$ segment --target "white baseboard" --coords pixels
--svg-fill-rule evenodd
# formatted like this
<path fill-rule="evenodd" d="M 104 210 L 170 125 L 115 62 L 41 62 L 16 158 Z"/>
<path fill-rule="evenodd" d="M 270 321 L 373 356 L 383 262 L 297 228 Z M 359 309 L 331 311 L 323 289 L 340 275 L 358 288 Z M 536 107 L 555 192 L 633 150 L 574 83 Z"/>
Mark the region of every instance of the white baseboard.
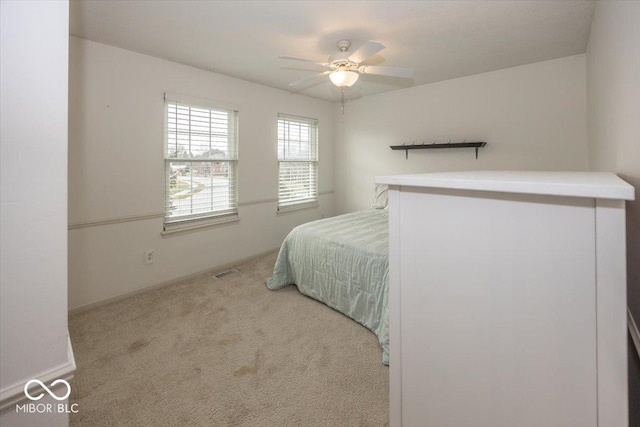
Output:
<path fill-rule="evenodd" d="M 638 329 L 637 325 L 633 317 L 629 308 L 627 308 L 628 320 L 628 328 L 637 353 L 640 358 L 640 333 Z"/>
<path fill-rule="evenodd" d="M 68 313 L 70 315 L 77 314 L 94 308 L 142 294 L 161 288 L 185 281 L 196 277 L 205 274 L 220 272 L 237 265 L 279 250 L 279 247 L 238 260 L 220 265 L 190 274 L 178 277 L 164 282 L 139 289 L 80 306 L 70 309 Z"/>
<path fill-rule="evenodd" d="M 60 365 L 54 367 L 47 371 L 36 374 L 29 378 L 24 379 L 14 384 L 0 390 L 0 415 L 15 407 L 15 405 L 27 400 L 24 391 L 25 384 L 32 379 L 37 379 L 46 384 L 48 384 L 57 379 L 62 379 L 68 381 L 72 379 L 76 370 L 75 360 L 69 335 L 67 335 L 68 344 L 67 355 L 67 361 Z"/>

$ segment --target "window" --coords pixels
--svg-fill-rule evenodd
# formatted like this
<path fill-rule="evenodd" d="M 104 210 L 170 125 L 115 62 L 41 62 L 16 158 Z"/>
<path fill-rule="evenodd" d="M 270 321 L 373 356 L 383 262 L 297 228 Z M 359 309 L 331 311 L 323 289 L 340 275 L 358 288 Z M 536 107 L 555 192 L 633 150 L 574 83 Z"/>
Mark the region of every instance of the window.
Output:
<path fill-rule="evenodd" d="M 314 206 L 318 205 L 317 167 L 318 159 L 318 120 L 278 114 L 278 155 L 279 165 L 278 188 L 278 212 Z"/>
<path fill-rule="evenodd" d="M 165 143 L 165 230 L 177 229 L 220 221 L 237 219 L 237 177 L 238 128 L 237 110 L 226 108 L 215 108 L 206 101 L 185 99 L 182 97 L 165 94 L 165 118 L 166 122 Z"/>

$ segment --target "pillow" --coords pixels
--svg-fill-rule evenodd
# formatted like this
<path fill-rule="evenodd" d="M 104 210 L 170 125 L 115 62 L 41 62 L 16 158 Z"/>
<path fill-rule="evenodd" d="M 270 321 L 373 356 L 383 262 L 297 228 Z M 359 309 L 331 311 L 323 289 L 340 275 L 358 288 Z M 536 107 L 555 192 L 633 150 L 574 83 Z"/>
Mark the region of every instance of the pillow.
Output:
<path fill-rule="evenodd" d="M 375 189 L 375 193 L 372 208 L 377 209 L 386 209 L 388 206 L 388 186 L 385 184 L 376 184 Z"/>

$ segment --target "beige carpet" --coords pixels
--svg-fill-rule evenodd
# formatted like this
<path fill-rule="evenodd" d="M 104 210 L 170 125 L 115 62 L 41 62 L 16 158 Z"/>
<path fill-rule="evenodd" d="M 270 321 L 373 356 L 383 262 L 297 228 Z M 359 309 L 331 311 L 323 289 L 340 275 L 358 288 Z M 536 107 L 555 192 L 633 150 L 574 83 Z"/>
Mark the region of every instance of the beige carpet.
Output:
<path fill-rule="evenodd" d="M 79 412 L 71 416 L 70 425 L 76 426 L 384 426 L 388 419 L 388 368 L 381 364 L 381 350 L 374 334 L 345 316 L 316 301 L 301 295 L 293 285 L 278 291 L 269 291 L 264 284 L 274 265 L 275 253 L 237 265 L 239 272 L 220 279 L 207 275 L 71 316 L 69 327 L 78 369 L 72 384 L 71 403 L 77 403 Z"/>

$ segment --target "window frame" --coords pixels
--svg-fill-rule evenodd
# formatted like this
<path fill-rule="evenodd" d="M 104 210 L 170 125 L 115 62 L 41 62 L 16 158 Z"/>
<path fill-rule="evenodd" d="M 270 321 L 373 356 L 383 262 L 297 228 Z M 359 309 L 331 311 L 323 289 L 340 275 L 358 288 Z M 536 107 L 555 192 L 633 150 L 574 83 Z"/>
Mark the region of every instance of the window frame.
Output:
<path fill-rule="evenodd" d="M 239 220 L 238 209 L 238 175 L 239 153 L 239 110 L 237 106 L 205 99 L 169 93 L 165 93 L 163 109 L 164 121 L 163 150 L 163 165 L 165 179 L 163 221 L 163 235 L 237 221 Z M 185 107 L 201 109 L 232 114 L 233 138 L 230 158 L 225 159 L 207 158 L 202 159 L 190 158 L 170 157 L 168 153 L 169 137 L 169 105 L 179 105 Z M 228 209 L 214 210 L 201 213 L 182 215 L 173 218 L 169 217 L 169 205 L 171 201 L 170 191 L 171 187 L 171 162 L 188 163 L 209 163 L 222 162 L 228 164 L 227 169 L 230 177 L 229 190 L 232 198 Z M 227 140 L 230 147 L 232 144 Z"/>
<path fill-rule="evenodd" d="M 278 166 L 277 181 L 277 187 L 278 191 L 277 200 L 277 213 L 284 213 L 304 209 L 315 208 L 319 206 L 319 119 L 305 117 L 282 113 L 278 113 L 277 119 L 276 140 L 276 146 Z M 281 165 L 284 163 L 307 163 L 314 168 L 313 178 L 316 181 L 312 184 L 313 188 L 313 193 L 310 197 L 294 201 L 286 200 L 282 203 L 281 184 Z M 311 125 L 314 134 L 309 142 L 311 146 L 309 152 L 313 154 L 313 159 L 306 160 L 302 159 L 291 159 L 281 158 L 280 153 L 280 121 Z"/>

